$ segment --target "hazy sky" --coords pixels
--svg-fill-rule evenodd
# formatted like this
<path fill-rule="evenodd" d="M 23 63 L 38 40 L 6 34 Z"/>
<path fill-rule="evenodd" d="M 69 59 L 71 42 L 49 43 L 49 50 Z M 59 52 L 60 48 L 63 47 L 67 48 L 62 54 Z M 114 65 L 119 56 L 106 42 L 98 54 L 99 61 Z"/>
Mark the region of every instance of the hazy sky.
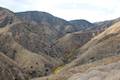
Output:
<path fill-rule="evenodd" d="M 60 17 L 67 20 L 78 19 L 85 19 L 92 22 L 95 21 L 93 22 L 97 21 L 101 21 L 109 19 L 113 19 L 119 17 L 120 17 L 120 0 L 0 0 L 0 6 L 3 7 L 7 8 L 15 12 L 28 11 L 35 10 L 39 11 L 43 11 L 48 12 L 58 17 Z"/>

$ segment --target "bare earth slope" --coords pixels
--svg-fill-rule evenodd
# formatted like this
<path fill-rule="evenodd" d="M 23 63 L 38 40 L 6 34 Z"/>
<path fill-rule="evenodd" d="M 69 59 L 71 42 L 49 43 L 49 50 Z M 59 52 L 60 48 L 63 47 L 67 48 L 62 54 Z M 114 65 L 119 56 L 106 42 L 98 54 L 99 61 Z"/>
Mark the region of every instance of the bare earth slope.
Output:
<path fill-rule="evenodd" d="M 103 32 L 89 41 L 89 42 L 79 49 L 79 54 L 77 59 L 66 65 L 60 69 L 59 73 L 55 74 L 52 75 L 47 77 L 38 78 L 32 79 L 35 80 L 67 80 L 99 80 L 119 80 L 119 62 L 120 58 L 119 57 L 120 51 L 119 47 L 120 37 L 120 22 L 117 23 L 113 25 L 109 28 L 107 29 Z M 73 77 L 70 77 L 71 76 Z"/>
<path fill-rule="evenodd" d="M 2 52 L 10 58 L 17 62 L 20 67 L 28 74 L 32 77 L 41 76 L 47 75 L 51 73 L 51 69 L 54 67 L 60 65 L 58 64 L 62 64 L 58 61 L 57 63 L 57 60 L 52 58 L 52 57 L 46 55 L 42 53 L 40 54 L 42 55 L 29 51 L 15 41 L 12 33 L 10 29 L 10 28 L 14 26 L 10 26 L 8 27 L 7 27 L 0 29 L 0 51 Z M 48 71 L 45 70 L 48 69 Z"/>
<path fill-rule="evenodd" d="M 112 67 L 114 66 L 110 66 L 115 63 L 117 64 L 120 60 L 120 55 L 116 55 L 118 56 L 113 56 L 106 58 L 93 62 L 77 66 L 74 67 L 69 69 L 56 74 L 51 75 L 46 77 L 37 78 L 31 79 L 34 80 L 66 80 L 71 79 L 69 80 L 74 80 L 78 78 L 85 80 L 83 79 L 86 78 L 84 79 L 89 78 L 87 77 L 81 78 L 81 75 L 79 74 L 88 75 L 88 72 L 90 76 L 91 75 L 93 74 L 89 73 L 91 71 L 92 73 L 92 69 L 94 71 L 98 71 L 99 70 L 104 72 L 105 70 L 105 72 L 116 69 L 119 69 L 119 63 L 118 66 L 114 67 L 116 66 Z M 98 76 L 95 75 L 97 75 L 97 74 L 93 72 L 94 73 L 94 77 L 95 76 L 98 77 Z M 108 72 L 111 74 L 112 74 L 112 72 Z M 101 75 L 99 77 L 102 77 L 101 76 L 102 74 L 102 72 Z M 117 74 L 117 70 L 116 73 L 114 74 Z M 104 67 L 107 66 L 109 67 Z M 91 77 L 93 77 L 92 75 Z M 102 80 L 101 78 L 100 80 Z M 114 80 L 113 78 L 112 80 Z M 99 69 L 100 68 L 102 69 Z M 114 69 L 111 69 L 112 68 Z"/>
<path fill-rule="evenodd" d="M 75 74 L 67 80 L 119 80 L 120 78 L 119 74 L 120 76 L 120 61 L 118 62 L 116 62 L 106 65 L 93 68 L 91 68 L 84 73 L 79 73 Z"/>
<path fill-rule="evenodd" d="M 87 80 L 95 79 L 102 80 L 108 80 L 110 75 L 107 74 L 110 72 L 111 76 L 115 72 L 116 75 L 118 73 L 117 70 L 119 71 L 119 64 L 120 56 L 119 58 L 120 50 L 120 25 L 119 18 L 113 20 L 95 23 L 91 23 L 85 20 L 77 20 L 67 21 L 60 18 L 58 18 L 48 13 L 44 12 L 32 11 L 17 13 L 15 13 L 4 8 L 0 8 L 0 62 L 0 70 L 4 70 L 6 71 L 1 71 L 0 74 L 2 75 L 1 79 L 4 80 L 23 80 L 27 79 L 25 75 L 30 76 L 27 78 L 33 78 L 33 80 L 68 80 L 84 80 L 84 78 Z M 114 78 L 118 77 L 116 80 L 120 78 L 117 76 Z M 96 75 L 100 74 L 100 76 L 99 77 Z M 5 75 L 9 76 L 5 78 Z M 108 69 L 109 71 L 107 71 L 107 67 Z M 9 65 L 12 64 L 13 66 Z M 101 68 L 98 67 L 101 66 Z M 95 74 L 94 72 L 95 69 Z M 45 77 L 42 76 L 47 76 Z"/>
<path fill-rule="evenodd" d="M 27 75 L 25 75 L 21 68 L 17 66 L 17 65 L 13 60 L 6 56 L 2 53 L 0 51 L 0 80 L 29 80 L 25 77 L 27 77 Z"/>
<path fill-rule="evenodd" d="M 64 58 L 65 56 L 66 61 L 70 62 L 71 61 L 75 58 L 75 53 L 80 47 L 86 43 L 93 37 L 94 37 L 92 34 L 92 32 L 84 32 L 81 31 L 77 32 L 69 33 L 62 37 L 58 39 L 56 45 L 58 45 L 62 47 L 65 55 Z"/>
<path fill-rule="evenodd" d="M 120 49 L 119 44 L 120 40 L 119 37 L 120 39 L 119 35 L 120 27 L 120 22 L 117 23 L 106 30 L 97 36 L 95 37 L 82 47 L 80 48 L 79 53 L 80 53 L 77 59 L 72 62 L 66 66 L 65 65 L 65 69 L 69 69 L 67 68 L 72 67 L 78 65 L 87 63 L 95 61 L 101 59 L 105 57 L 113 56 L 114 55 L 118 55 L 120 53 L 119 50 L 120 50 L 119 47 Z"/>
<path fill-rule="evenodd" d="M 54 46 L 51 47 L 52 42 L 49 40 L 49 36 L 50 37 L 48 32 L 49 30 L 47 25 L 42 25 L 42 24 L 37 25 L 36 23 L 30 23 L 21 21 L 21 19 L 20 19 L 14 15 L 14 13 L 6 9 L 2 8 L 0 8 L 0 25 L 2 26 L 0 29 L 0 51 L 4 53 L 6 55 L 13 60 L 17 62 L 17 63 L 23 70 L 26 73 L 31 77 L 38 77 L 48 75 L 51 73 L 53 68 L 58 66 L 62 64 L 62 59 L 60 59 L 62 56 L 62 55 L 58 48 Z M 59 59 L 57 59 L 58 57 Z"/>

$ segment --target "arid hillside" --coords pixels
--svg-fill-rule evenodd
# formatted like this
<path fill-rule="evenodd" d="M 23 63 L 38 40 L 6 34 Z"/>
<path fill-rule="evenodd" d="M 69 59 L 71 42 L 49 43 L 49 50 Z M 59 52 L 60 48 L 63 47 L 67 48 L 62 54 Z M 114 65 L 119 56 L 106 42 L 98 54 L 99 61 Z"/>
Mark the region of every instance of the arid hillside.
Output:
<path fill-rule="evenodd" d="M 120 39 L 119 41 L 120 22 L 117 23 L 113 25 L 109 28 L 107 29 L 103 32 L 97 36 L 93 38 L 87 43 L 78 50 L 78 54 L 79 53 L 77 57 L 78 57 L 78 58 L 66 66 L 66 68 L 67 70 L 69 66 L 70 67 L 82 64 L 89 63 L 94 61 L 99 60 L 103 58 L 115 55 L 118 55 L 119 53 L 119 49 L 120 51 L 119 47 L 119 43 Z"/>
<path fill-rule="evenodd" d="M 34 78 L 31 80 L 78 80 L 76 79 L 80 80 L 78 79 L 82 80 L 86 80 L 86 79 L 88 80 L 92 78 L 95 78 L 95 79 L 95 80 L 98 80 L 98 79 L 100 80 L 105 79 L 106 76 L 107 79 L 107 77 L 109 78 L 108 74 L 107 76 L 108 73 L 111 74 L 113 74 L 112 71 L 116 70 L 116 73 L 115 71 L 114 75 L 118 75 L 117 74 L 119 71 L 120 65 L 119 67 L 120 55 L 116 55 L 118 56 L 113 56 L 106 58 L 93 62 L 77 66 L 71 68 L 65 71 L 62 71 L 52 75 L 44 77 L 38 78 Z M 111 78 L 113 77 L 116 78 L 119 80 L 119 77 L 111 75 L 110 79 Z M 107 73 L 107 74 L 105 74 L 103 73 Z M 105 76 L 104 78 L 103 75 Z M 114 80 L 113 78 L 112 80 Z M 97 78 L 97 79 L 96 78 L 96 76 Z"/>
<path fill-rule="evenodd" d="M 120 51 L 119 46 L 120 38 L 119 40 L 120 26 L 120 22 L 117 22 L 117 23 L 113 25 L 97 36 L 93 38 L 87 43 L 78 50 L 78 52 L 77 59 L 74 60 L 68 64 L 67 64 L 59 69 L 55 75 L 52 75 L 47 77 L 39 78 L 38 80 L 47 80 L 48 77 L 48 79 L 57 80 L 69 80 L 73 79 L 77 80 L 78 77 L 80 80 L 88 79 L 86 80 L 89 80 L 91 78 L 95 78 L 95 80 L 99 79 L 100 80 L 107 80 L 109 79 L 109 75 L 103 73 L 108 72 L 106 71 L 107 69 L 109 74 L 110 72 L 110 75 L 114 74 L 118 75 L 116 74 L 120 71 L 115 70 L 120 68 L 119 67 L 119 49 Z M 116 79 L 119 80 L 119 77 L 115 76 L 111 76 L 112 80 Z M 92 76 L 94 71 L 96 71 L 97 68 L 99 72 L 95 73 L 94 72 L 94 76 Z M 76 75 L 68 79 L 72 74 L 76 74 Z M 114 65 L 114 64 L 118 65 L 118 67 L 115 67 Z M 102 71 L 99 71 L 99 67 L 101 67 L 100 70 L 102 69 Z M 97 76 L 97 74 L 101 74 L 101 76 Z M 114 67 L 111 67 L 112 64 L 114 66 Z M 85 71 L 88 70 L 89 72 Z M 80 74 L 77 75 L 77 73 L 78 73 Z M 109 63 L 110 65 L 108 65 Z M 92 71 L 93 69 L 93 73 Z M 115 73 L 113 72 L 115 71 Z M 83 74 L 84 72 L 84 76 Z M 34 79 L 36 80 L 38 79 Z M 103 77 L 104 76 L 106 77 Z M 84 78 L 81 78 L 82 77 Z"/>
<path fill-rule="evenodd" d="M 98 22 L 92 23 L 88 21 L 81 19 L 68 21 L 57 17 L 50 14 L 46 12 L 36 11 L 29 11 L 16 13 L 4 8 L 0 7 L 0 73 L 1 75 L 0 80 L 109 80 L 110 77 L 113 80 L 119 80 L 119 65 L 120 55 L 119 57 L 120 51 L 120 18 L 115 19 L 101 22 Z M 117 74 L 116 75 L 112 77 L 113 74 Z M 109 75 L 107 74 L 110 73 Z"/>
<path fill-rule="evenodd" d="M 17 64 L 17 63 L 13 61 L 13 60 L 6 56 L 2 53 L 0 51 L 0 80 L 30 80 L 26 77 L 28 77 Z"/>

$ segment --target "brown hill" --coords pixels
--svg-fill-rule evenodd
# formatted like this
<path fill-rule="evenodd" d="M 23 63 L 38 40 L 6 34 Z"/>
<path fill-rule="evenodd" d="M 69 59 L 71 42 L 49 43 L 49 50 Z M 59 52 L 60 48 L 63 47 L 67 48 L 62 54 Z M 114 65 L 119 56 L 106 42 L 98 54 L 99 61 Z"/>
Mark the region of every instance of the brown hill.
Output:
<path fill-rule="evenodd" d="M 33 22 L 39 25 L 39 24 L 48 25 L 46 26 L 50 29 L 48 30 L 51 30 L 53 34 L 51 36 L 53 40 L 55 38 L 56 39 L 64 35 L 65 33 L 70 32 L 74 32 L 75 31 L 74 26 L 72 26 L 69 22 L 65 20 L 54 16 L 50 14 L 45 12 L 35 11 L 27 11 L 29 12 L 24 12 L 16 13 L 16 17 L 17 15 L 18 17 L 26 22 Z M 49 31 L 48 33 L 50 34 Z"/>
<path fill-rule="evenodd" d="M 107 61 L 101 62 L 103 61 L 97 61 L 107 57 L 111 62 L 112 64 L 111 57 L 112 56 L 118 56 L 120 53 L 120 45 L 119 47 L 120 37 L 120 25 L 119 18 L 114 20 L 107 21 L 96 23 L 91 23 L 87 21 L 83 20 L 79 20 L 67 21 L 56 17 L 48 13 L 35 11 L 23 12 L 19 13 L 15 13 L 3 8 L 0 8 L 0 52 L 1 52 L 12 60 L 16 62 L 17 64 L 21 69 L 19 70 L 24 72 L 23 75 L 24 77 L 24 73 L 28 74 L 30 78 L 36 77 L 47 76 L 47 77 L 40 78 L 40 80 L 44 80 L 44 78 L 48 80 L 47 78 L 50 78 L 50 80 L 57 80 L 61 79 L 65 80 L 67 79 L 74 74 L 79 73 L 83 71 L 84 72 L 95 65 L 98 66 L 102 65 L 102 63 L 107 63 Z M 54 73 L 59 72 L 61 72 L 60 73 L 50 76 L 48 76 L 50 74 L 54 72 Z M 119 58 L 115 57 L 113 61 L 115 60 L 119 60 Z M 107 28 L 111 25 L 113 25 L 109 28 Z M 115 25 L 112 24 L 116 23 Z M 93 62 L 96 61 L 96 63 Z M 67 63 L 70 62 L 72 63 Z M 74 78 L 69 78 L 72 79 Z"/>
<path fill-rule="evenodd" d="M 86 43 L 94 36 L 92 32 L 85 32 L 79 31 L 81 32 L 77 32 L 69 33 L 62 37 L 57 40 L 57 44 L 55 45 L 58 45 L 62 47 L 65 55 L 65 59 L 70 62 L 70 61 L 74 59 L 75 53 L 77 50 L 79 48 Z"/>
<path fill-rule="evenodd" d="M 13 23 L 19 20 L 12 11 L 9 10 L 4 8 L 0 7 L 0 27 L 4 27 L 5 26 Z"/>
<path fill-rule="evenodd" d="M 63 48 L 62 50 L 63 50 L 63 52 L 66 54 L 65 57 L 68 56 L 66 59 L 69 61 L 69 60 L 73 60 L 75 58 L 74 56 L 76 56 L 75 53 L 77 53 L 79 47 L 79 48 L 85 44 L 94 37 L 101 33 L 102 32 L 112 25 L 118 22 L 118 21 L 120 21 L 120 18 L 114 19 L 115 20 L 103 21 L 103 22 L 97 22 L 92 24 L 92 23 L 85 21 L 85 20 L 73 20 L 69 22 L 72 23 L 74 26 L 79 26 L 78 28 L 82 28 L 80 29 L 81 31 L 78 31 L 78 32 L 72 32 L 72 33 L 68 33 L 62 37 L 57 40 L 57 45 L 60 45 Z M 82 50 L 80 50 L 82 54 Z M 71 58 L 70 56 L 72 56 L 72 59 Z M 67 58 L 69 58 L 69 60 Z M 80 27 L 80 26 L 82 26 Z"/>
<path fill-rule="evenodd" d="M 18 63 L 18 64 L 24 71 L 25 72 L 31 76 L 31 77 L 42 76 L 50 74 L 53 67 L 55 67 L 61 64 L 62 63 L 58 60 L 54 59 L 53 58 L 49 56 L 39 52 L 39 55 L 33 52 L 29 51 L 19 44 L 14 40 L 13 34 L 10 29 L 12 29 L 10 28 L 14 26 L 8 26 L 10 27 L 5 27 L 1 29 L 0 30 L 0 51 L 2 52 L 9 57 Z M 47 68 L 47 72 L 46 70 Z"/>
<path fill-rule="evenodd" d="M 93 67 L 89 69 L 83 73 L 79 73 L 75 74 L 67 80 L 79 80 L 77 79 L 82 80 L 119 80 L 120 78 L 119 74 L 120 76 L 119 70 L 120 72 L 119 68 L 120 69 L 119 65 L 120 67 L 120 61 L 117 61 L 106 65 L 102 65 L 95 67 Z"/>
<path fill-rule="evenodd" d="M 1 17 L 2 15 L 0 26 L 1 24 L 2 25 L 2 28 L 0 28 L 0 51 L 2 52 L 10 58 L 17 62 L 20 67 L 28 74 L 31 76 L 29 77 L 34 77 L 43 76 L 47 75 L 51 73 L 53 68 L 58 66 L 59 65 L 63 64 L 62 61 L 61 56 L 62 58 L 62 54 L 59 48 L 56 46 L 55 45 L 51 46 L 53 42 L 50 40 L 50 36 L 49 33 L 53 33 L 54 32 L 49 29 L 48 25 L 44 24 L 39 24 L 39 25 L 35 23 L 30 23 L 22 21 L 15 16 L 14 13 L 6 9 L 4 11 L 4 8 L 1 8 Z M 6 20 L 6 16 L 11 16 L 9 17 L 16 21 L 14 21 L 10 23 L 10 25 Z M 2 24 L 6 22 L 7 24 L 3 25 Z M 5 13 L 5 18 L 4 16 Z M 11 22 L 11 19 L 10 20 Z"/>
<path fill-rule="evenodd" d="M 120 48 L 119 45 L 119 40 L 120 42 L 119 38 L 120 24 L 120 22 L 117 23 L 106 30 L 97 36 L 92 39 L 86 44 L 82 47 L 80 48 L 79 53 L 80 53 L 77 59 L 72 62 L 66 66 L 65 67 L 63 70 L 65 69 L 69 69 L 71 67 L 76 66 L 82 64 L 89 63 L 94 61 L 99 60 L 103 58 L 115 55 L 118 55 L 119 53 Z"/>
<path fill-rule="evenodd" d="M 91 28 L 94 27 L 94 24 L 89 22 L 90 21 L 82 20 L 84 19 L 81 19 L 77 20 L 73 20 L 69 21 L 71 24 L 75 26 L 76 31 L 83 31 L 87 29 L 87 28 Z"/>
<path fill-rule="evenodd" d="M 66 70 L 56 74 L 45 77 L 38 78 L 34 78 L 31 80 L 67 80 L 71 79 L 69 80 L 74 80 L 78 78 L 82 79 L 84 78 L 79 78 L 82 76 L 79 74 L 83 74 L 88 75 L 89 72 L 92 71 L 90 72 L 95 71 L 104 71 L 102 72 L 106 71 L 105 72 L 113 70 L 119 69 L 119 67 L 120 55 L 116 55 L 118 56 L 113 56 L 105 58 L 102 59 L 97 61 L 81 65 L 73 67 L 73 68 Z M 112 74 L 112 72 L 108 72 L 111 74 Z M 96 76 L 96 73 L 93 74 Z M 112 66 L 113 64 L 114 66 L 115 67 Z M 101 77 L 101 75 L 98 76 Z M 117 72 L 119 72 L 118 70 Z M 116 72 L 115 74 L 117 74 Z M 90 75 L 92 75 L 91 73 Z M 106 74 L 105 76 L 107 76 Z M 102 80 L 101 78 L 100 80 Z"/>
<path fill-rule="evenodd" d="M 57 39 L 65 35 L 65 34 L 79 31 L 87 30 L 88 28 L 92 28 L 96 26 L 96 25 L 93 24 L 95 23 L 89 23 L 91 22 L 82 19 L 78 20 L 74 20 L 68 21 L 65 20 L 54 16 L 48 13 L 39 11 L 26 11 L 28 12 L 23 12 L 15 13 L 17 17 L 20 17 L 18 18 L 22 19 L 22 21 L 28 22 L 32 23 L 31 22 L 38 24 L 42 24 L 47 25 L 48 28 L 53 32 L 54 32 L 51 37 L 52 37 L 53 40 L 54 38 Z"/>
<path fill-rule="evenodd" d="M 28 80 L 27 77 L 26 73 L 25 75 L 21 68 L 17 66 L 16 62 L 15 62 L 8 57 L 4 55 L 4 54 L 0 52 L 0 80 Z"/>
<path fill-rule="evenodd" d="M 103 31 L 114 24 L 120 21 L 120 18 L 116 18 L 116 19 L 109 20 L 98 22 L 94 22 L 93 24 L 95 25 L 92 27 L 90 27 L 86 30 L 98 30 Z"/>

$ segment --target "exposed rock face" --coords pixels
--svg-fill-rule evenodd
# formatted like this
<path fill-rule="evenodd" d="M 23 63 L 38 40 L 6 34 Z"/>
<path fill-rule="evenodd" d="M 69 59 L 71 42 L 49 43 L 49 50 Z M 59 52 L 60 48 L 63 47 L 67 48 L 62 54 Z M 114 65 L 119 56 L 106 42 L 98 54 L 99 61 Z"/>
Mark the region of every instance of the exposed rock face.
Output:
<path fill-rule="evenodd" d="M 1 7 L 0 8 L 0 27 L 5 27 L 7 25 L 12 24 L 12 23 L 17 21 L 18 20 L 16 16 L 15 16 L 13 12 Z"/>

